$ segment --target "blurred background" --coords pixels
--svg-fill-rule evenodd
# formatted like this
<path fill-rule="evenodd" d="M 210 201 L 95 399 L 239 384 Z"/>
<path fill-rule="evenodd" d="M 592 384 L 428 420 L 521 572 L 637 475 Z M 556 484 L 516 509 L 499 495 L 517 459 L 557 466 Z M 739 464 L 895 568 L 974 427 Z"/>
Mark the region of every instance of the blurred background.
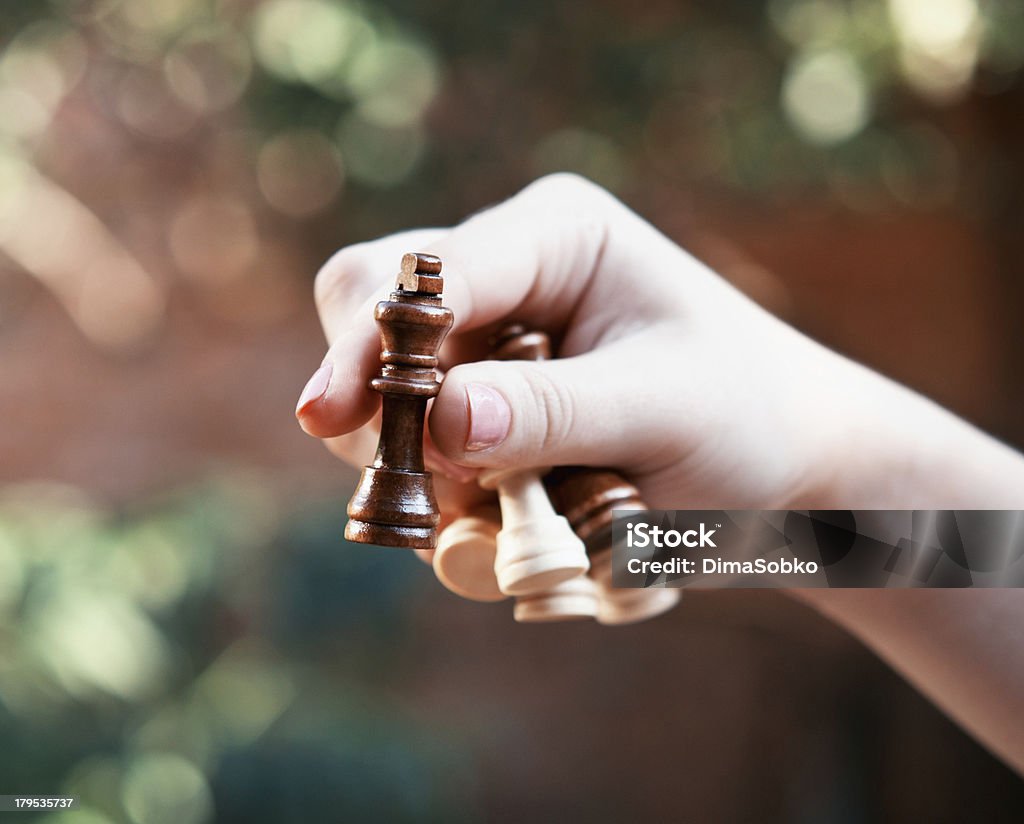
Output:
<path fill-rule="evenodd" d="M 75 824 L 329 821 L 713 820 L 769 822 L 1020 821 L 1024 785 L 853 641 L 777 592 L 693 592 L 673 614 L 634 628 L 514 625 L 509 605 L 473 605 L 445 592 L 413 554 L 345 545 L 340 534 L 354 475 L 298 430 L 291 414 L 299 391 L 325 351 L 312 302 L 312 276 L 336 247 L 411 226 L 449 224 L 551 170 L 577 170 L 604 185 L 763 304 L 822 341 L 911 385 L 1017 446 L 1024 445 L 1024 276 L 1024 6 L 1011 0 L 529 1 L 383 0 L 42 0 L 0 5 L 0 793 L 78 794 L 83 809 L 40 818 Z"/>

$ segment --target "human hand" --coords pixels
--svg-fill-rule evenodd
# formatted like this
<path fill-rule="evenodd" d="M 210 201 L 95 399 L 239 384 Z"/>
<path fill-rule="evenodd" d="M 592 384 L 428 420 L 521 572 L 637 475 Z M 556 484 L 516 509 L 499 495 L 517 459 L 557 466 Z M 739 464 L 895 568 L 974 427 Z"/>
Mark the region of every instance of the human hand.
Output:
<path fill-rule="evenodd" d="M 652 508 L 1019 508 L 1024 505 L 1024 459 L 911 391 L 816 344 L 761 309 L 598 187 L 570 175 L 541 179 L 507 201 L 451 229 L 408 232 L 342 249 L 317 276 L 317 301 L 331 349 L 301 397 L 297 413 L 303 428 L 357 467 L 370 462 L 377 442 L 380 398 L 366 386 L 378 367 L 379 341 L 372 306 L 389 288 L 402 253 L 412 250 L 434 253 L 444 261 L 445 300 L 456 320 L 440 356 L 447 375 L 430 412 L 426 455 L 445 522 L 462 514 L 487 496 L 472 480 L 479 468 L 575 464 L 614 467 L 629 476 Z M 1024 612 L 1019 592 L 806 590 L 795 594 L 862 638 L 1006 760 L 1024 770 L 1019 705 L 1023 664 L 1011 637 Z M 559 342 L 559 359 L 542 363 L 485 361 L 489 334 L 510 319 L 547 331 Z"/>
<path fill-rule="evenodd" d="M 297 412 L 302 427 L 356 467 L 371 461 L 379 429 L 379 395 L 366 386 L 378 368 L 379 342 L 372 306 L 389 290 L 402 253 L 412 250 L 434 253 L 444 261 L 445 300 L 456 320 L 439 356 L 446 378 L 429 414 L 428 467 L 440 475 L 435 486 L 445 522 L 486 498 L 472 481 L 479 468 L 576 464 L 615 467 L 630 477 L 653 508 L 760 508 L 913 506 L 928 489 L 931 456 L 948 443 L 952 418 L 916 395 L 818 345 L 763 310 L 596 185 L 569 174 L 540 179 L 509 200 L 452 228 L 406 232 L 342 249 L 322 268 L 316 283 L 317 302 L 330 346 L 324 365 L 304 391 Z M 540 363 L 486 361 L 488 335 L 510 319 L 548 331 L 558 343 L 559 359 Z"/>

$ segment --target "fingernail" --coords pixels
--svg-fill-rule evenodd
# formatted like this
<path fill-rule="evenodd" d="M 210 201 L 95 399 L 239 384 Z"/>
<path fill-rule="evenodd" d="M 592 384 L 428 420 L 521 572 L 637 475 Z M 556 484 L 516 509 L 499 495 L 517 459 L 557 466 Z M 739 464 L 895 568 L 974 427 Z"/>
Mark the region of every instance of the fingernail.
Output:
<path fill-rule="evenodd" d="M 479 451 L 494 447 L 502 442 L 507 436 L 511 421 L 511 410 L 505 398 L 495 390 L 483 384 L 470 383 L 466 386 L 469 414 L 469 429 L 466 446 L 468 451 Z"/>
<path fill-rule="evenodd" d="M 311 377 L 302 391 L 296 407 L 296 415 L 300 415 L 313 403 L 324 395 L 329 385 L 332 373 L 332 367 L 330 363 L 325 363 Z"/>

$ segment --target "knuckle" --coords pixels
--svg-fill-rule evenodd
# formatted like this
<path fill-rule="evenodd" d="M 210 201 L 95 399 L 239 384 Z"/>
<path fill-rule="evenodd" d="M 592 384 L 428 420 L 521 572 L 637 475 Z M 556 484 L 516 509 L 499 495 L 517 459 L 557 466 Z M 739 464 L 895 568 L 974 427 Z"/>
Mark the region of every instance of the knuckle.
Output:
<path fill-rule="evenodd" d="M 543 176 L 529 185 L 525 191 L 542 197 L 573 202 L 599 198 L 606 193 L 602 188 L 585 177 L 574 172 L 557 172 Z"/>
<path fill-rule="evenodd" d="M 368 273 L 359 244 L 339 250 L 323 265 L 316 275 L 314 283 L 314 295 L 316 304 L 320 309 L 339 300 L 348 298 L 358 291 L 367 279 Z"/>
<path fill-rule="evenodd" d="M 564 231 L 568 230 L 576 233 L 581 241 L 600 239 L 613 220 L 616 208 L 621 206 L 615 197 L 597 184 L 578 174 L 569 172 L 559 172 L 540 178 L 525 189 L 522 195 L 531 201 L 530 208 L 553 218 Z"/>
<path fill-rule="evenodd" d="M 574 428 L 577 405 L 573 390 L 569 384 L 557 380 L 544 370 L 534 368 L 523 371 L 528 395 L 534 399 L 535 430 L 539 437 L 537 444 L 541 455 L 545 455 L 568 441 Z"/>

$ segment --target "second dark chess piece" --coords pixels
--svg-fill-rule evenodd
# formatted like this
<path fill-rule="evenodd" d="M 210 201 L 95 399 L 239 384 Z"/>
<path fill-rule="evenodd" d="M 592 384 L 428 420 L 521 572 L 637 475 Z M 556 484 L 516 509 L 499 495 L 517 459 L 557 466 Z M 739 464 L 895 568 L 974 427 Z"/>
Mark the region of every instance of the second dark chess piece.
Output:
<path fill-rule="evenodd" d="M 557 467 L 544 479 L 555 507 L 570 523 L 585 545 L 591 562 L 590 576 L 598 588 L 599 606 L 596 618 L 601 624 L 614 625 L 634 623 L 655 617 L 671 609 L 679 603 L 682 591 L 673 588 L 613 589 L 612 522 L 614 509 L 639 510 L 647 509 L 637 489 L 620 475 L 612 470 L 583 467 Z"/>

